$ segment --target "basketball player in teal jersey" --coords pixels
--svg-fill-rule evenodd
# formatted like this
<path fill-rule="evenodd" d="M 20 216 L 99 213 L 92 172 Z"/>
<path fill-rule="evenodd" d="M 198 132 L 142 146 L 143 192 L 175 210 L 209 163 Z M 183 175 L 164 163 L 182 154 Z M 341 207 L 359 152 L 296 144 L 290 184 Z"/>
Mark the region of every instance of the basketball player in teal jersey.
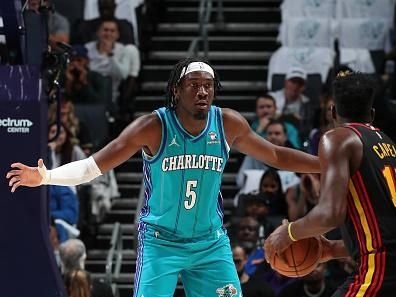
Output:
<path fill-rule="evenodd" d="M 145 200 L 140 216 L 138 253 L 135 276 L 134 297 L 172 297 L 180 274 L 188 297 L 224 297 L 243 296 L 233 261 L 229 240 L 223 225 L 223 210 L 220 189 L 222 175 L 231 147 L 262 161 L 271 166 L 291 171 L 302 172 L 320 172 L 319 163 L 316 157 L 295 150 L 276 146 L 266 141 L 251 130 L 248 123 L 238 112 L 228 109 L 221 109 L 211 104 L 220 85 L 217 75 L 208 63 L 195 59 L 187 59 L 176 64 L 171 74 L 167 89 L 167 106 L 135 120 L 114 140 L 104 148 L 87 159 L 67 164 L 52 170 L 47 170 L 40 159 L 37 167 L 28 167 L 20 163 L 11 164 L 12 169 L 7 175 L 13 193 L 18 186 L 37 186 L 43 184 L 77 185 L 88 181 L 117 166 L 127 160 L 138 151 L 142 149 L 145 191 Z"/>

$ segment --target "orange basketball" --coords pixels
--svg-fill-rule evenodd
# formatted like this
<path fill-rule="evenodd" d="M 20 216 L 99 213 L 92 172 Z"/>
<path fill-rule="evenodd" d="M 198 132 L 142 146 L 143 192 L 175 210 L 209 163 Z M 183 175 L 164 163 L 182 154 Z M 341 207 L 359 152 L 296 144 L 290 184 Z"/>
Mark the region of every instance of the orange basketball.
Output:
<path fill-rule="evenodd" d="M 304 239 L 292 243 L 283 253 L 283 255 L 287 262 L 282 261 L 277 254 L 275 254 L 272 268 L 277 271 L 281 274 L 290 277 L 301 277 L 306 275 L 312 272 L 316 267 L 322 254 L 322 247 L 320 239 L 315 237 Z"/>

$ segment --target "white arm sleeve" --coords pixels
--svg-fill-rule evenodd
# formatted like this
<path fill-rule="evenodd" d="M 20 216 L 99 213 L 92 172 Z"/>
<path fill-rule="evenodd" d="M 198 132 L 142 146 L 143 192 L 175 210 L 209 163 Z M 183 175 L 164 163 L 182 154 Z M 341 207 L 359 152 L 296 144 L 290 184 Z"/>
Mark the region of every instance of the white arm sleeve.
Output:
<path fill-rule="evenodd" d="M 38 168 L 40 174 L 43 178 L 41 184 L 73 186 L 88 182 L 101 175 L 102 174 L 95 161 L 92 156 L 91 157 L 81 160 L 69 163 L 59 167 L 52 170 L 47 170 L 45 166 Z"/>

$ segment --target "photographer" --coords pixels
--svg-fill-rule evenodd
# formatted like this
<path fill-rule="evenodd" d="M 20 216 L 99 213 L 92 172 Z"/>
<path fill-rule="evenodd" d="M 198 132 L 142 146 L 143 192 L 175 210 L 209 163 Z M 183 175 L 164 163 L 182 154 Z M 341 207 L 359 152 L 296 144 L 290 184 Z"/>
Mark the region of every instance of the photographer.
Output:
<path fill-rule="evenodd" d="M 88 50 L 82 45 L 76 45 L 71 48 L 70 62 L 67 67 L 65 73 L 65 97 L 72 99 L 73 102 L 78 103 L 106 103 L 106 94 L 112 92 L 107 88 L 111 88 L 111 84 L 109 84 L 107 79 L 99 73 L 91 71 L 88 66 L 89 65 Z"/>

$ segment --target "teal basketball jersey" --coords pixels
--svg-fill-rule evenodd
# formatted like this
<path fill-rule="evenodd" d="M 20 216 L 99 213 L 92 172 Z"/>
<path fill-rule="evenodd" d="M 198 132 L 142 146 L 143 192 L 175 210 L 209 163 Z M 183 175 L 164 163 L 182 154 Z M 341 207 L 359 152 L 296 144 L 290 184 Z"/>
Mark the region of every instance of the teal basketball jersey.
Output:
<path fill-rule="evenodd" d="M 174 111 L 166 108 L 161 108 L 155 111 L 162 123 L 162 138 L 159 150 L 155 156 L 149 156 L 143 152 L 143 164 L 145 195 L 145 200 L 140 215 L 140 222 L 174 234 L 179 237 L 186 238 L 193 238 L 208 234 L 222 227 L 223 223 L 223 205 L 220 189 L 224 167 L 228 158 L 229 149 L 224 133 L 221 109 L 213 105 L 208 115 L 205 129 L 198 136 L 193 136 L 186 131 L 178 120 Z"/>

